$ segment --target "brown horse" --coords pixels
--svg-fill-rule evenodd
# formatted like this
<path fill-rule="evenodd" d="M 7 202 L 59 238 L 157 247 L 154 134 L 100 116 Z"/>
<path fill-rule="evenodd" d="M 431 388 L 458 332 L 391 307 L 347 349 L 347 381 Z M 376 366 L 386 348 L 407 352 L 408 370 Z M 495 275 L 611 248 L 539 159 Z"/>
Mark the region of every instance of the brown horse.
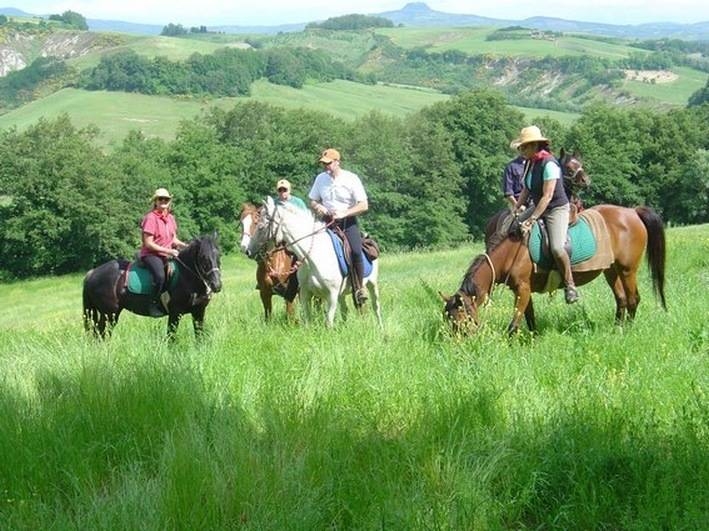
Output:
<path fill-rule="evenodd" d="M 572 153 L 565 151 L 562 147 L 558 161 L 561 168 L 564 187 L 571 205 L 569 223 L 572 224 L 576 221 L 578 215 L 583 209 L 582 202 L 577 193 L 590 185 L 590 178 L 584 170 L 580 154 L 576 150 Z M 497 231 L 506 232 L 509 228 L 512 218 L 508 217 L 511 213 L 509 208 L 504 208 L 495 213 L 487 222 L 485 228 L 485 235 L 486 249 L 489 250 L 489 243 Z"/>
<path fill-rule="evenodd" d="M 289 319 L 294 317 L 294 300 L 298 293 L 298 287 L 296 273 L 297 267 L 293 255 L 286 250 L 284 246 L 278 245 L 263 253 L 265 254 L 257 260 L 256 281 L 262 303 L 266 320 L 271 319 L 272 309 L 272 297 L 274 293 L 283 297 L 285 301 L 287 315 Z M 243 203 L 240 215 L 240 224 L 242 228 L 242 236 L 240 247 L 245 252 L 258 224 L 260 217 L 260 209 L 251 203 Z"/>
<path fill-rule="evenodd" d="M 574 271 L 574 279 L 577 285 L 587 284 L 602 272 L 614 293 L 616 304 L 615 318 L 617 323 L 634 318 L 640 300 L 637 284 L 637 273 L 643 253 L 646 249 L 655 294 L 660 298 L 662 305 L 666 310 L 664 290 L 665 262 L 665 235 L 662 221 L 658 214 L 646 207 L 628 208 L 612 205 L 599 205 L 588 210 L 598 212 L 604 221 L 610 248 L 610 265 L 604 269 Z M 537 270 L 526 247 L 526 239 L 516 234 L 507 234 L 492 242 L 489 251 L 475 258 L 465 275 L 458 291 L 450 297 L 442 296 L 445 303 L 444 314 L 456 332 L 470 331 L 479 324 L 478 309 L 488 298 L 495 284 L 507 284 L 515 294 L 514 315 L 508 327 L 509 334 L 518 330 L 522 314 L 531 332 L 536 329 L 531 293 L 548 291 L 548 272 Z"/>

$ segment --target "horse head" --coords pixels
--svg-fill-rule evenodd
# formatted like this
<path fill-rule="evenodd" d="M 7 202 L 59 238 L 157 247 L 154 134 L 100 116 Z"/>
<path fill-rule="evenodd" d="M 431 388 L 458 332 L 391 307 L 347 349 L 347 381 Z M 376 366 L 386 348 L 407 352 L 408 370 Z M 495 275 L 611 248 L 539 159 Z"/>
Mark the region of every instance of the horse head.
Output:
<path fill-rule="evenodd" d="M 259 209 L 251 203 L 243 203 L 239 219 L 242 232 L 242 234 L 240 245 L 242 252 L 246 253 L 252 236 L 255 231 L 259 218 Z"/>
<path fill-rule="evenodd" d="M 218 245 L 216 232 L 212 235 L 202 236 L 194 239 L 187 248 L 180 253 L 180 258 L 183 254 L 188 255 L 181 259 L 187 265 L 192 267 L 194 274 L 213 292 L 220 292 L 222 287 L 220 264 L 220 250 Z"/>
<path fill-rule="evenodd" d="M 277 207 L 272 197 L 268 196 L 263 202 L 263 205 L 256 216 L 257 221 L 251 231 L 250 239 L 245 250 L 247 257 L 256 258 L 263 253 L 266 247 L 269 242 L 274 242 L 279 240 L 280 224 L 277 219 Z"/>
<path fill-rule="evenodd" d="M 572 153 L 567 152 L 562 148 L 560 152 L 559 162 L 562 172 L 565 188 L 573 192 L 583 189 L 589 186 L 590 182 L 590 178 L 583 167 L 580 155 L 577 150 Z"/>
<path fill-rule="evenodd" d="M 466 335 L 475 331 L 479 324 L 478 311 L 477 304 L 475 296 L 471 296 L 459 290 L 451 296 L 446 296 L 438 292 L 444 303 L 443 315 L 445 320 L 450 324 L 452 331 L 456 334 L 461 334 Z"/>

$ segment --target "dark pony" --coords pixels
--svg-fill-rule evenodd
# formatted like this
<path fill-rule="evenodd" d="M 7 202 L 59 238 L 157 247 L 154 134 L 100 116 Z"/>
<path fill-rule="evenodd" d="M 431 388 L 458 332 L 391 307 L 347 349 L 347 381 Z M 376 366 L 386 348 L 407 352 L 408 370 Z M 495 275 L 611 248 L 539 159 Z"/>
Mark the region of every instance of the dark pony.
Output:
<path fill-rule="evenodd" d="M 179 278 L 173 287 L 168 280 L 170 299 L 168 305 L 168 337 L 173 338 L 182 316 L 188 312 L 192 315 L 195 334 L 198 338 L 202 333 L 205 310 L 210 301 L 212 293 L 219 292 L 222 287 L 220 267 L 220 252 L 215 235 L 199 237 L 193 240 L 181 251 L 174 261 L 179 269 Z M 85 329 L 102 339 L 108 335 L 116 324 L 123 309 L 145 316 L 150 315 L 148 308 L 152 296 L 132 294 L 125 289 L 128 262 L 124 260 L 111 260 L 89 271 L 84 278 L 83 293 L 83 313 Z"/>
<path fill-rule="evenodd" d="M 645 250 L 655 293 L 660 299 L 662 306 L 666 309 L 664 289 L 666 248 L 664 227 L 661 218 L 651 209 L 646 207 L 628 208 L 612 205 L 598 205 L 588 210 L 598 212 L 604 220 L 613 260 L 607 268 L 574 272 L 573 277 L 577 285 L 586 284 L 602 273 L 613 292 L 616 303 L 615 320 L 619 323 L 627 319 L 633 319 L 640 301 L 637 284 L 637 272 Z M 444 296 L 444 316 L 456 332 L 469 332 L 479 324 L 478 308 L 487 300 L 496 284 L 505 284 L 515 293 L 513 318 L 508 327 L 510 333 L 517 331 L 523 314 L 530 332 L 536 329 L 531 293 L 547 291 L 548 272 L 537 270 L 530 257 L 526 244 L 526 239 L 517 234 L 496 235 L 488 251 L 474 259 L 456 293 L 449 297 Z"/>
<path fill-rule="evenodd" d="M 589 186 L 590 182 L 590 178 L 583 168 L 581 157 L 578 151 L 571 153 L 566 151 L 562 148 L 560 152 L 560 156 L 558 160 L 562 173 L 563 184 L 571 205 L 569 221 L 571 224 L 575 222 L 578 214 L 583 210 L 583 205 L 578 193 Z M 487 222 L 485 228 L 485 235 L 486 249 L 490 250 L 490 243 L 491 239 L 496 232 L 506 232 L 510 225 L 511 219 L 506 219 L 510 212 L 509 208 L 504 208 L 495 213 Z"/>
<path fill-rule="evenodd" d="M 287 251 L 284 245 L 278 245 L 274 244 L 257 256 L 256 281 L 264 311 L 265 320 L 270 320 L 272 313 L 272 298 L 274 294 L 284 297 L 288 318 L 294 318 L 294 301 L 298 293 L 298 285 L 293 254 Z M 255 232 L 260 219 L 260 208 L 251 203 L 243 203 L 240 215 L 240 222 L 242 230 L 241 248 L 245 253 L 251 238 Z"/>

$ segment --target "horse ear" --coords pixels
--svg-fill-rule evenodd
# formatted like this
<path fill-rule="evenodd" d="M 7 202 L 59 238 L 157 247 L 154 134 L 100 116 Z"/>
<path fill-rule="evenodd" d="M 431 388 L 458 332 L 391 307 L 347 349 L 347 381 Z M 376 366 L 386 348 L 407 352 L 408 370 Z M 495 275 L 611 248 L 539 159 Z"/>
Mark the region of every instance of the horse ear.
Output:
<path fill-rule="evenodd" d="M 216 229 L 215 229 L 212 234 L 212 239 L 216 242 L 218 242 L 219 238 L 219 235 Z"/>
<path fill-rule="evenodd" d="M 447 302 L 448 301 L 450 297 L 445 295 L 440 291 L 438 291 L 438 294 L 443 301 L 443 302 Z"/>
<path fill-rule="evenodd" d="M 558 158 L 563 159 L 565 155 L 565 153 L 566 153 L 564 148 L 562 147 L 560 150 L 560 157 Z"/>
<path fill-rule="evenodd" d="M 574 149 L 573 153 L 573 157 L 579 160 L 581 159 L 581 157 L 580 153 L 578 149 Z"/>

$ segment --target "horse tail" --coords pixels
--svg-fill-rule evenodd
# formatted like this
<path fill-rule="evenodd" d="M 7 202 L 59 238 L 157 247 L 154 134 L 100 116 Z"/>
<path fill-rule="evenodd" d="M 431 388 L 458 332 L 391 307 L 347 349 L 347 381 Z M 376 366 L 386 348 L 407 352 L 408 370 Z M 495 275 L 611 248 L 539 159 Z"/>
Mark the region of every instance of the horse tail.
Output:
<path fill-rule="evenodd" d="M 650 268 L 654 292 L 660 298 L 662 306 L 665 310 L 667 309 L 664 291 L 665 275 L 666 247 L 665 233 L 662 219 L 656 212 L 647 207 L 637 207 L 635 210 L 645 226 L 648 233 L 647 254 L 647 261 Z"/>
<path fill-rule="evenodd" d="M 98 318 L 96 307 L 92 303 L 88 291 L 87 282 L 93 272 L 93 268 L 85 275 L 82 294 L 83 302 L 83 314 L 82 312 L 84 328 L 87 333 L 92 332 L 95 328 L 94 324 Z"/>

